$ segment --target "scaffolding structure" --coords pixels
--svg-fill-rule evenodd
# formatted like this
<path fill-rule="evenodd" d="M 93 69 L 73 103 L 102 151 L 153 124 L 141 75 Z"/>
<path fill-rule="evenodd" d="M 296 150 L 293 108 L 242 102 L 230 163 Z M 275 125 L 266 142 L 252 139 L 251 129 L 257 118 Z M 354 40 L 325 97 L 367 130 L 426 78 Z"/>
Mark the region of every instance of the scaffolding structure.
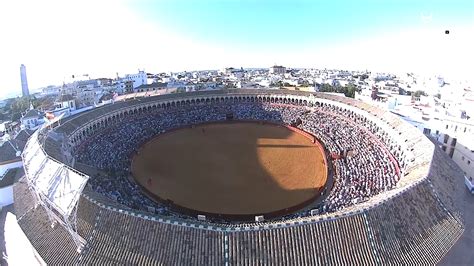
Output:
<path fill-rule="evenodd" d="M 25 174 L 28 186 L 34 197 L 36 206 L 40 205 L 44 208 L 53 227 L 58 224 L 66 229 L 71 236 L 79 253 L 87 242 L 77 233 L 77 212 L 80 196 L 89 178 L 89 176 L 79 172 L 74 169 L 51 157 L 44 151 L 44 143 L 50 130 L 54 130 L 50 123 L 35 131 L 29 139 L 23 151 L 22 157 Z"/>

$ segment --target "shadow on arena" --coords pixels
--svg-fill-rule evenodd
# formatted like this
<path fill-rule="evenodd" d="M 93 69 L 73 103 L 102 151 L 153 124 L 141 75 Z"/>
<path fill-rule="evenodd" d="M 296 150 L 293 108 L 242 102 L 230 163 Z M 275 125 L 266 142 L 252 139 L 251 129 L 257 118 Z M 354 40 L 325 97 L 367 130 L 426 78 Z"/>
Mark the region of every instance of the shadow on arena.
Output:
<path fill-rule="evenodd" d="M 168 141 L 158 149 L 168 151 L 156 161 L 156 155 L 150 156 L 148 174 L 160 172 L 161 191 L 154 190 L 152 186 L 160 186 L 160 183 L 149 183 L 137 177 L 137 170 L 132 170 L 138 185 L 149 198 L 166 207 L 191 216 L 203 215 L 216 219 L 247 221 L 255 220 L 255 216 L 263 215 L 267 219 L 283 216 L 305 209 L 317 208 L 327 190 L 325 184 L 329 184 L 331 169 L 324 161 L 322 165 L 326 168 L 327 177 L 322 177 L 325 182 L 312 187 L 300 184 L 296 180 L 287 180 L 281 185 L 268 170 L 268 162 L 262 161 L 259 155 L 259 148 L 270 148 L 277 153 L 272 158 L 272 163 L 277 162 L 278 166 L 272 168 L 285 172 L 285 168 L 290 168 L 294 171 L 288 175 L 288 179 L 298 175 L 298 170 L 312 167 L 306 159 L 304 150 L 315 146 L 311 144 L 307 145 L 297 144 L 280 144 L 291 135 L 290 130 L 282 127 L 287 124 L 296 127 L 302 120 L 286 121 L 279 112 L 266 110 L 260 105 L 252 104 L 256 109 L 249 113 L 243 112 L 233 105 L 227 106 L 218 121 L 208 121 L 173 128 L 146 141 L 140 150 L 148 143 L 170 137 L 172 141 Z M 270 130 L 229 132 L 227 136 L 212 133 L 212 126 L 218 123 L 249 123 L 278 126 L 281 130 Z M 176 180 L 168 177 L 173 175 L 187 178 Z M 228 149 L 232 149 L 233 156 L 228 156 Z M 236 135 L 245 134 L 245 138 L 235 137 Z M 206 176 L 204 184 L 201 178 L 191 178 Z M 288 165 L 296 162 L 302 165 Z M 206 128 L 205 133 L 201 133 L 202 128 Z M 288 149 L 292 151 L 282 152 Z M 202 150 L 203 145 L 206 150 Z M 288 153 L 291 158 L 287 158 Z"/>

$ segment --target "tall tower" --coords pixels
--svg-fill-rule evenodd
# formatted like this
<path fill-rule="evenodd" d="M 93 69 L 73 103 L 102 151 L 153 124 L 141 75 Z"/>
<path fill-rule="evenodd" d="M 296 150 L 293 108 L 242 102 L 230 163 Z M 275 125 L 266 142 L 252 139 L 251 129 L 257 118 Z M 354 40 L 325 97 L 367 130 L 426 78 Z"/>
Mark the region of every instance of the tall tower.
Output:
<path fill-rule="evenodd" d="M 22 96 L 25 97 L 29 96 L 29 92 L 27 79 L 26 72 L 26 68 L 22 63 L 20 69 L 21 80 L 22 92 Z"/>

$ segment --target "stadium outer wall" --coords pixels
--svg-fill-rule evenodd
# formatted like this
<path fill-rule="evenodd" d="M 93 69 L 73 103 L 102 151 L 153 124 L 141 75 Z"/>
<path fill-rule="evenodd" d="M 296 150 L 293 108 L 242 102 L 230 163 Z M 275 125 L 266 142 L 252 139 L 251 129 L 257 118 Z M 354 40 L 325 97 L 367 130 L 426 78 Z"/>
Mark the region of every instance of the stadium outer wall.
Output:
<path fill-rule="evenodd" d="M 159 104 L 172 106 L 190 100 L 226 97 L 238 102 L 239 97 L 253 97 L 258 100 L 271 102 L 275 98 L 286 99 L 291 104 L 323 103 L 351 110 L 377 122 L 381 128 L 407 151 L 405 158 L 407 165 L 396 188 L 373 197 L 369 200 L 330 214 L 297 218 L 281 221 L 226 225 L 167 217 L 133 211 L 91 191 L 84 191 L 78 206 L 78 233 L 88 242 L 84 250 L 78 254 L 69 234 L 59 226 L 52 228 L 42 207 L 36 207 L 25 181 L 21 180 L 14 186 L 15 210 L 19 224 L 37 251 L 48 264 L 104 264 L 109 263 L 132 264 L 206 264 L 215 265 L 238 264 L 338 264 L 407 264 L 414 265 L 438 263 L 457 240 L 464 230 L 463 216 L 457 208 L 462 186 L 453 185 L 454 179 L 462 180 L 462 174 L 458 168 L 450 166 L 440 150 L 415 129 L 390 113 L 351 99 L 318 93 L 293 92 L 277 90 L 225 90 L 169 95 L 132 100 L 102 107 L 78 116 L 66 119 L 55 131 L 65 134 L 73 144 L 82 140 L 109 117 L 132 114 L 142 108 Z M 50 156 L 64 162 L 60 143 L 46 139 L 44 148 Z M 445 172 L 449 168 L 449 179 Z"/>

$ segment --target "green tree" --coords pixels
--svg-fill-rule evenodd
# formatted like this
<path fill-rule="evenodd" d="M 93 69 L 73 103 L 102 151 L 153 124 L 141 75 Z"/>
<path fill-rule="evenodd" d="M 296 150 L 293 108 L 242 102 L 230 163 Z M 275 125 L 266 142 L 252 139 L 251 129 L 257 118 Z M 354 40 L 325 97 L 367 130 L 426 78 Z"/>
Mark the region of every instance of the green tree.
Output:
<path fill-rule="evenodd" d="M 346 97 L 355 98 L 356 87 L 352 84 L 347 84 L 349 85 L 345 86 L 345 90 L 344 93 Z"/>
<path fill-rule="evenodd" d="M 343 93 L 346 97 L 355 98 L 355 92 L 357 91 L 357 87 L 355 85 L 351 84 L 349 84 L 345 86 L 341 86 L 337 85 L 338 86 L 333 86 L 329 84 L 322 84 L 320 87 L 320 91 L 323 92 L 330 92 Z"/>
<path fill-rule="evenodd" d="M 20 113 L 25 111 L 29 109 L 29 99 L 25 97 L 21 97 L 23 98 L 16 98 L 13 102 L 11 106 L 11 109 L 12 113 Z"/>
<path fill-rule="evenodd" d="M 309 87 L 310 85 L 309 81 L 305 80 L 303 81 L 301 86 L 304 87 Z"/>
<path fill-rule="evenodd" d="M 320 91 L 323 92 L 335 92 L 334 87 L 329 84 L 325 84 L 327 83 L 323 84 L 320 87 Z"/>

